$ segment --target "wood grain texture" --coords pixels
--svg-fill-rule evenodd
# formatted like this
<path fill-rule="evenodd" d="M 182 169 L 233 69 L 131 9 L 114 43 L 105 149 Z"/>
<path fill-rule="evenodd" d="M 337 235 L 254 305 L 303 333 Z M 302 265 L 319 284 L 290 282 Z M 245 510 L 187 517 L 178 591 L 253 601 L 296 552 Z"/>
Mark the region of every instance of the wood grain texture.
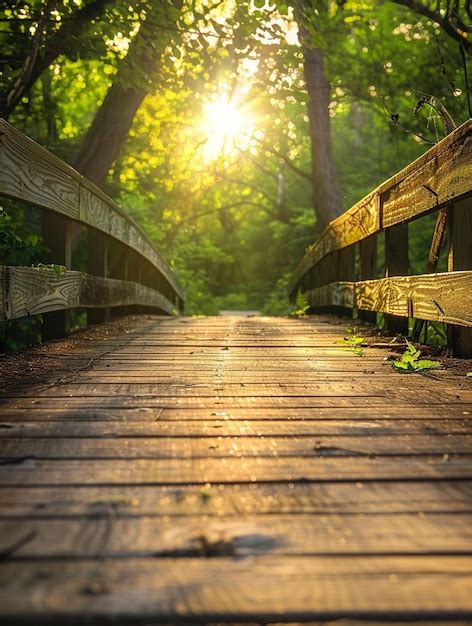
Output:
<path fill-rule="evenodd" d="M 328 306 L 334 304 L 349 307 L 354 306 L 362 310 L 383 312 L 388 314 L 454 324 L 468 327 L 472 326 L 472 271 L 460 271 L 447 273 L 396 277 L 351 283 L 336 283 L 309 291 L 306 295 L 312 306 Z"/>
<path fill-rule="evenodd" d="M 383 183 L 369 195 L 330 223 L 320 237 L 309 248 L 296 269 L 290 288 L 290 292 L 293 298 L 303 277 L 324 257 L 337 250 L 361 241 L 387 228 L 406 222 L 426 213 L 440 208 L 450 202 L 464 198 L 471 193 L 472 167 L 472 120 L 468 120 L 456 130 L 394 176 Z"/>
<path fill-rule="evenodd" d="M 102 517 L 112 512 L 115 517 L 132 518 L 144 516 L 159 519 L 168 515 L 171 519 L 207 515 L 209 520 L 213 517 L 239 517 L 243 515 L 302 514 L 355 514 L 359 516 L 373 515 L 369 522 L 375 523 L 375 514 L 390 515 L 393 520 L 397 513 L 413 515 L 421 517 L 429 513 L 448 513 L 451 520 L 456 512 L 472 513 L 472 481 L 448 480 L 439 481 L 434 479 L 417 481 L 316 482 L 229 484 L 215 483 L 210 486 L 192 485 L 167 486 L 145 485 L 85 485 L 79 488 L 61 485 L 38 488 L 25 485 L 1 488 L 0 519 L 23 521 L 31 519 L 62 519 Z"/>
<path fill-rule="evenodd" d="M 127 245 L 149 261 L 165 279 L 171 288 L 181 299 L 185 301 L 185 295 L 171 269 L 160 253 L 155 248 L 146 234 L 118 205 L 90 182 L 85 179 L 75 170 L 4 121 L 0 118 L 0 195 L 10 197 L 63 215 L 101 231 Z"/>
<path fill-rule="evenodd" d="M 0 565 L 2 623 L 29 623 L 47 615 L 51 624 L 63 623 L 79 614 L 89 623 L 102 623 L 113 618 L 115 623 L 165 621 L 180 623 L 201 619 L 206 622 L 243 621 L 288 621 L 310 619 L 330 620 L 347 617 L 379 619 L 387 615 L 391 620 L 446 619 L 455 614 L 460 620 L 472 617 L 471 574 L 472 556 L 434 556 L 280 557 L 259 556 L 238 560 L 230 557 L 173 559 L 128 559 L 124 561 L 105 560 L 100 564 L 84 561 L 62 563 L 55 561 L 9 563 Z M 19 613 L 18 597 L 24 599 Z M 35 591 L 31 594 L 32 579 Z"/>
<path fill-rule="evenodd" d="M 356 555 L 360 553 L 373 555 L 398 553 L 416 555 L 427 551 L 429 555 L 451 553 L 472 555 L 472 513 L 457 513 L 453 515 L 446 513 L 411 514 L 399 513 L 394 514 L 362 515 L 343 512 L 339 514 L 282 514 L 209 517 L 205 515 L 185 516 L 181 519 L 143 516 L 135 517 L 120 515 L 117 508 L 110 522 L 111 506 L 107 507 L 105 498 L 102 505 L 98 505 L 81 519 L 13 520 L 0 520 L 0 553 L 5 552 L 12 543 L 20 545 L 12 555 L 12 559 L 79 559 L 135 557 L 204 557 L 213 544 L 217 557 L 216 546 L 221 542 L 221 551 L 238 558 L 267 554 L 272 555 Z M 22 544 L 21 539 L 28 535 L 32 538 Z"/>
<path fill-rule="evenodd" d="M 143 305 L 157 308 L 169 314 L 173 312 L 174 306 L 159 292 L 137 283 L 93 276 L 75 271 L 66 271 L 58 275 L 50 268 L 2 267 L 4 288 L 3 295 L 3 315 L 0 319 L 12 319 L 54 311 L 71 309 L 75 307 L 101 307 L 131 305 Z"/>
<path fill-rule="evenodd" d="M 346 321 L 332 318 L 133 318 L 133 330 L 126 336 L 91 327 L 80 337 L 34 349 L 53 365 L 44 370 L 24 355 L 16 357 L 29 373 L 5 384 L 0 404 L 0 618 L 1 624 L 100 625 L 276 622 L 288 624 L 296 620 L 370 623 L 471 621 L 472 391 L 466 377 L 445 370 L 428 377 L 398 375 L 385 359 L 394 355 L 391 345 L 366 346 L 363 359 L 348 354 L 342 342 Z"/>

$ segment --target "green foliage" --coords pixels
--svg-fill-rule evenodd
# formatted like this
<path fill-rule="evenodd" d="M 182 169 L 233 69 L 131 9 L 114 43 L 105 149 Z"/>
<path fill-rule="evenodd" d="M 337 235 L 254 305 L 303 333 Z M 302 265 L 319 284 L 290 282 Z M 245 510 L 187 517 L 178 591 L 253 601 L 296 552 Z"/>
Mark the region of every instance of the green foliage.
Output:
<path fill-rule="evenodd" d="M 359 357 L 364 357 L 364 349 L 360 346 L 365 342 L 365 338 L 357 335 L 357 327 L 349 327 L 345 329 L 346 334 L 340 342 L 348 351 Z"/>
<path fill-rule="evenodd" d="M 38 263 L 35 267 L 41 270 L 43 269 L 47 270 L 51 270 L 54 274 L 56 278 L 60 278 L 61 275 L 67 271 L 67 269 L 64 265 L 51 263 L 52 264 Z"/>
<path fill-rule="evenodd" d="M 42 240 L 39 234 L 31 231 L 31 225 L 25 222 L 23 211 L 16 209 L 13 206 L 8 208 L 0 207 L 0 263 L 7 265 L 31 265 L 41 257 L 47 250 L 42 244 Z"/>
<path fill-rule="evenodd" d="M 419 372 L 441 367 L 441 363 L 437 361 L 426 359 L 420 359 L 421 354 L 420 350 L 414 346 L 414 345 L 407 341 L 407 348 L 399 360 L 394 360 L 392 364 L 393 368 L 398 372 L 403 374 Z"/>
<path fill-rule="evenodd" d="M 302 317 L 306 316 L 308 311 L 310 307 L 308 300 L 305 293 L 299 290 L 296 295 L 295 302 L 296 308 L 290 314 L 297 317 Z"/>

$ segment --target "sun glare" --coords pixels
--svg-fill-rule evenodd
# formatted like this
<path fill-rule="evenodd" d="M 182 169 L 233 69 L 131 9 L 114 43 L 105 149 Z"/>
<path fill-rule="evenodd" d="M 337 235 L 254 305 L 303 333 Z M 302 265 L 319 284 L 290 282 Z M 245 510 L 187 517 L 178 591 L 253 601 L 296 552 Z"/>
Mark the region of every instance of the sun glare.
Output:
<path fill-rule="evenodd" d="M 255 122 L 250 112 L 246 111 L 236 99 L 232 99 L 225 95 L 219 95 L 206 103 L 203 108 L 202 130 L 207 138 L 203 147 L 204 157 L 207 162 L 214 160 L 221 155 L 231 156 L 238 149 L 244 150 L 248 146 L 251 136 L 255 129 Z"/>

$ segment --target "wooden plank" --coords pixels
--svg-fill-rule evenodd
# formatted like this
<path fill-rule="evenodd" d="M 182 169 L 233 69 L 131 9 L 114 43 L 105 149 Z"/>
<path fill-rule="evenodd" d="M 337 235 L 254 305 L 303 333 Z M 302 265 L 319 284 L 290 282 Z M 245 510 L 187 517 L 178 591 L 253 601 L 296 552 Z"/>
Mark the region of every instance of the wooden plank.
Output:
<path fill-rule="evenodd" d="M 44 268 L 5 267 L 6 287 L 4 309 L 8 320 L 30 315 L 41 314 L 51 311 L 70 309 L 76 307 L 103 307 L 129 305 L 142 305 L 156 307 L 171 314 L 175 307 L 159 292 L 137 283 L 93 276 L 75 271 L 65 271 L 57 275 L 52 269 Z"/>
<path fill-rule="evenodd" d="M 354 306 L 355 299 L 354 288 L 354 282 L 341 281 L 335 283 L 312 289 L 305 293 L 305 295 L 310 305 L 314 307 L 326 307 L 333 306 L 351 308 Z"/>
<path fill-rule="evenodd" d="M 70 218 L 79 219 L 79 174 L 52 154 L 19 132 L 0 118 L 0 194 L 15 199 L 46 209 L 51 210 Z"/>
<path fill-rule="evenodd" d="M 408 458 L 417 456 L 455 454 L 472 454 L 472 436 L 465 434 L 442 436 L 415 435 L 361 436 L 301 436 L 294 430 L 285 436 L 263 436 L 255 434 L 251 437 L 242 435 L 236 436 L 227 435 L 224 429 L 221 435 L 213 431 L 213 437 L 208 436 L 204 439 L 197 436 L 123 438 L 92 438 L 85 436 L 66 439 L 58 438 L 28 438 L 24 436 L 20 438 L 9 437 L 0 439 L 0 458 L 8 460 L 29 458 L 42 459 L 165 459 L 212 458 L 236 458 L 295 457 L 299 458 L 314 457 L 360 457 L 403 456 Z"/>
<path fill-rule="evenodd" d="M 233 556 L 242 558 L 257 555 L 299 555 L 310 556 L 333 555 L 424 554 L 431 555 L 449 553 L 472 555 L 472 513 L 445 513 L 378 515 L 340 514 L 306 515 L 279 514 L 232 517 L 187 516 L 182 518 L 158 517 L 129 517 L 114 515 L 113 524 L 109 523 L 112 506 L 95 507 L 95 514 L 82 519 L 12 520 L 0 520 L 0 553 L 5 553 L 13 546 L 19 546 L 8 555 L 13 559 L 77 559 L 159 557 Z"/>
<path fill-rule="evenodd" d="M 472 323 L 472 271 L 458 271 L 447 273 L 395 277 L 352 283 L 340 283 L 313 290 L 307 294 L 310 303 L 322 302 L 327 304 L 345 302 L 347 307 L 353 304 L 362 310 L 383 312 L 391 315 L 409 317 L 470 327 Z"/>
<path fill-rule="evenodd" d="M 472 166 L 472 123 L 469 121 L 453 132 L 451 138 L 447 138 L 429 150 L 421 157 L 392 179 L 381 186 L 382 210 L 382 228 L 388 228 L 394 225 L 409 221 L 433 209 L 437 209 L 453 200 L 457 200 L 471 192 Z"/>
<path fill-rule="evenodd" d="M 12 421 L 0 421 L 0 440 L 18 437 L 31 438 L 60 438 L 65 439 L 79 437 L 96 438 L 195 437 L 206 439 L 213 436 L 232 437 L 282 437 L 295 433 L 297 437 L 310 436 L 318 437 L 327 436 L 334 437 L 352 435 L 376 437 L 404 435 L 441 436 L 441 441 L 444 435 L 472 434 L 472 419 L 438 419 L 434 420 L 405 418 L 401 419 L 378 418 L 369 420 L 331 419 L 327 420 L 307 419 L 268 420 L 260 419 L 228 419 L 216 417 L 194 421 L 182 419 L 182 415 L 174 421 L 150 419 L 146 420 L 118 419 L 116 414 L 110 414 L 115 419 L 100 419 L 100 415 L 90 415 L 90 419 L 76 420 L 68 413 L 57 420 L 42 421 L 33 416 L 29 421 L 25 418 Z"/>
<path fill-rule="evenodd" d="M 434 512 L 452 514 L 456 512 L 472 513 L 472 481 L 438 480 L 409 481 L 317 482 L 229 484 L 156 486 L 152 485 L 99 485 L 31 487 L 20 485 L 0 488 L 0 519 L 21 519 L 89 518 L 112 513 L 117 517 L 133 518 L 142 516 L 153 517 L 171 516 L 186 517 L 198 515 L 236 517 L 259 514 L 338 514 L 349 513 L 358 515 L 407 513 L 419 516 Z"/>
<path fill-rule="evenodd" d="M 109 239 L 101 233 L 93 229 L 88 229 L 87 236 L 87 274 L 107 278 L 109 273 Z M 104 307 L 102 308 L 91 308 L 87 310 L 87 324 L 89 325 L 106 322 L 110 320 L 110 307 Z"/>
<path fill-rule="evenodd" d="M 379 619 L 446 619 L 452 615 L 464 620 L 472 617 L 471 574 L 472 556 L 426 556 L 283 557 L 261 556 L 237 560 L 230 557 L 214 558 L 104 560 L 100 565 L 86 561 L 59 562 L 49 561 L 12 562 L 0 566 L 2 618 L 4 622 L 29 623 L 46 614 L 50 624 L 60 624 L 79 613 L 83 620 L 102 622 L 112 616 L 123 623 L 138 621 L 180 622 L 200 616 L 207 622 L 242 621 L 281 621 L 319 619 L 329 620 L 348 617 Z M 31 580 L 35 581 L 35 593 L 31 593 Z"/>
<path fill-rule="evenodd" d="M 41 214 L 41 233 L 44 245 L 50 250 L 50 256 L 49 260 L 66 268 L 71 269 L 72 261 L 72 222 L 67 219 L 64 216 L 44 211 Z M 62 310 L 44 313 L 41 328 L 41 337 L 43 341 L 64 337 L 70 333 L 71 318 L 69 310 Z"/>
<path fill-rule="evenodd" d="M 170 286 L 181 299 L 185 301 L 185 295 L 168 264 L 154 247 L 145 232 L 109 198 L 101 191 L 72 168 L 17 130 L 4 120 L 0 118 L 0 195 L 7 196 L 68 217 L 99 230 L 122 241 L 146 258 L 166 279 Z"/>
<path fill-rule="evenodd" d="M 359 280 L 363 281 L 376 279 L 377 275 L 377 237 L 369 237 L 359 242 Z M 375 326 L 377 322 L 377 315 L 375 311 L 367 311 L 359 310 L 358 315 L 361 320 L 372 324 Z"/>
<path fill-rule="evenodd" d="M 409 257 L 408 234 L 408 223 L 404 223 L 389 227 L 385 232 L 385 275 L 388 279 L 390 277 L 407 276 L 409 273 Z M 385 327 L 392 333 L 408 336 L 409 332 L 408 316 L 414 317 L 412 312 L 408 311 L 406 318 L 403 316 L 398 316 L 388 312 L 385 316 Z"/>
<path fill-rule="evenodd" d="M 382 402 L 358 402 L 353 399 L 349 402 L 328 400 L 323 401 L 297 402 L 298 406 L 293 406 L 294 402 L 260 401 L 216 402 L 183 402 L 181 398 L 176 402 L 127 402 L 122 405 L 117 401 L 104 402 L 103 399 L 94 402 L 89 399 L 82 404 L 76 401 L 66 402 L 62 399 L 58 408 L 58 401 L 28 399 L 20 402 L 16 399 L 0 403 L 2 423 L 18 422 L 19 420 L 36 421 L 61 421 L 65 419 L 72 421 L 142 421 L 144 417 L 149 420 L 170 421 L 200 421 L 215 418 L 230 420 L 235 419 L 250 419 L 255 417 L 260 420 L 332 420 L 341 418 L 363 422 L 366 418 L 403 420 L 407 419 L 430 420 L 453 419 L 469 419 L 472 414 L 470 402 L 443 403 Z"/>
<path fill-rule="evenodd" d="M 450 252 L 448 262 L 448 267 L 449 271 L 465 270 L 472 270 L 472 248 L 471 244 L 472 232 L 472 198 L 454 205 L 449 219 L 451 235 L 450 246 Z M 448 344 L 451 348 L 454 355 L 468 358 L 472 358 L 472 330 L 460 328 L 452 327 L 448 329 Z"/>
<path fill-rule="evenodd" d="M 281 457 L 264 457 L 253 459 L 221 458 L 153 459 L 136 460 L 116 459 L 105 459 L 87 462 L 85 468 L 82 460 L 40 460 L 29 457 L 0 464 L 0 485 L 10 486 L 19 485 L 39 486 L 54 485 L 174 485 L 186 484 L 280 482 L 315 481 L 416 480 L 472 479 L 472 469 L 471 456 L 446 454 L 444 458 L 435 456 L 428 458 L 394 456 L 374 458 L 358 457 L 317 457 L 313 458 Z"/>
<path fill-rule="evenodd" d="M 274 384 L 270 381 L 262 381 L 258 384 L 243 383 L 228 385 L 223 382 L 214 381 L 213 384 L 184 384 L 178 381 L 173 384 L 155 382 L 150 384 L 137 382 L 117 383 L 111 382 L 91 383 L 79 380 L 74 383 L 65 381 L 61 384 L 47 389 L 35 388 L 29 390 L 21 389 L 21 397 L 54 397 L 121 396 L 179 397 L 208 398 L 212 399 L 229 397 L 241 398 L 245 397 L 256 398 L 311 398 L 347 397 L 354 398 L 371 398 L 388 397 L 397 391 L 401 393 L 411 391 L 417 393 L 429 389 L 428 382 L 423 379 L 413 382 L 402 377 L 397 384 L 397 390 L 386 388 L 383 381 L 373 381 L 367 390 L 364 380 L 332 383 L 329 387 L 323 382 L 319 383 L 308 381 L 300 385 L 282 383 Z M 437 387 L 441 387 L 445 398 L 456 397 L 454 391 L 437 381 Z M 472 390 L 465 389 L 460 391 L 464 399 L 472 399 Z M 13 397 L 17 395 L 13 393 L 3 397 Z"/>

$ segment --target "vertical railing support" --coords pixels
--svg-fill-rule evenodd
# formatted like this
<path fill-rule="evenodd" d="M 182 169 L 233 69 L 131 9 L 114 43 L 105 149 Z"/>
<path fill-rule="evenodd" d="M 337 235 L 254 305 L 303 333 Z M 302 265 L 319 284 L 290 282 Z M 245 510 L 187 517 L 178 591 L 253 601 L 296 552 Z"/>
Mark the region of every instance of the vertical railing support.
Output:
<path fill-rule="evenodd" d="M 385 273 L 386 277 L 409 275 L 408 233 L 408 222 L 387 228 L 385 232 Z M 408 318 L 387 314 L 386 317 L 386 327 L 390 332 L 407 336 L 409 331 Z"/>
<path fill-rule="evenodd" d="M 448 271 L 472 270 L 472 197 L 453 205 L 449 210 L 448 215 L 448 222 L 450 237 L 450 247 L 448 261 Z M 468 358 L 472 358 L 472 328 L 450 325 L 448 328 L 448 344 L 455 356 Z"/>
<path fill-rule="evenodd" d="M 333 277 L 332 282 L 345 281 L 351 282 L 355 280 L 355 249 L 354 245 L 352 245 L 335 252 L 335 274 Z M 339 315 L 353 318 L 353 309 L 344 306 L 336 305 L 333 309 L 333 313 Z"/>
<path fill-rule="evenodd" d="M 375 279 L 377 274 L 377 236 L 373 236 L 360 242 L 359 247 L 359 265 L 360 280 L 366 280 Z M 361 320 L 376 325 L 377 313 L 374 311 L 367 311 L 359 310 L 358 316 Z"/>
<path fill-rule="evenodd" d="M 107 237 L 98 231 L 89 228 L 88 233 L 88 273 L 95 276 L 108 277 L 108 241 Z M 104 307 L 102 308 L 91 308 L 87 310 L 87 324 L 92 325 L 102 323 L 110 320 L 110 307 Z"/>
<path fill-rule="evenodd" d="M 43 211 L 41 215 L 41 232 L 44 244 L 50 251 L 50 261 L 55 264 L 64 265 L 67 269 L 71 269 L 72 253 L 72 225 L 69 219 L 61 215 L 46 211 Z M 70 331 L 71 310 L 44 312 L 41 332 L 42 340 L 45 341 L 52 339 L 61 338 L 67 336 Z"/>

